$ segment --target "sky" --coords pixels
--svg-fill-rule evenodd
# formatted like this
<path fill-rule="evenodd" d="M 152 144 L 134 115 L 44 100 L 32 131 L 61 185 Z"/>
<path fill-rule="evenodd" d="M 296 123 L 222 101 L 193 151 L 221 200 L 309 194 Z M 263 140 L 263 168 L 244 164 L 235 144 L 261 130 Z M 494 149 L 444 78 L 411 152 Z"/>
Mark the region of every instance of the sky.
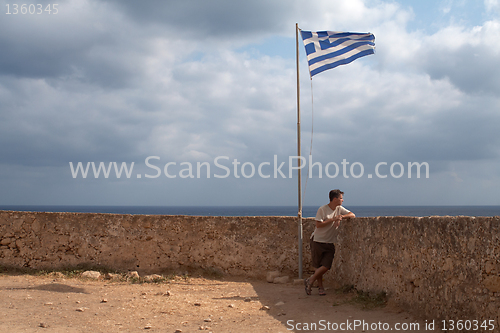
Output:
<path fill-rule="evenodd" d="M 229 0 L 137 1 L 114 0 L 0 1 L 0 149 L 0 205 L 110 205 L 159 206 L 298 205 L 296 22 L 302 30 L 368 32 L 375 34 L 376 53 L 310 77 L 303 43 L 299 40 L 302 178 L 303 206 L 327 204 L 330 189 L 344 190 L 344 205 L 500 205 L 500 0 L 270 0 L 240 1 Z"/>

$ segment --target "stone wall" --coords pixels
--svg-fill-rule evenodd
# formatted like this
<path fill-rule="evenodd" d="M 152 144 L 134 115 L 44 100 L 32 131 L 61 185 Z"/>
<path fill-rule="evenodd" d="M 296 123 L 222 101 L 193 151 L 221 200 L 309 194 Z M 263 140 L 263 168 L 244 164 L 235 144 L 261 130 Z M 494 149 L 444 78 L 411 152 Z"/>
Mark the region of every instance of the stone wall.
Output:
<path fill-rule="evenodd" d="M 0 265 L 41 269 L 50 269 L 83 265 L 105 267 L 121 271 L 137 271 L 142 274 L 151 273 L 182 272 L 198 269 L 215 269 L 230 275 L 247 275 L 255 277 L 263 277 L 269 270 L 280 270 L 292 274 L 297 271 L 298 259 L 296 222 L 290 217 L 212 217 L 67 213 L 0 212 Z"/>
<path fill-rule="evenodd" d="M 211 217 L 61 213 L 0 212 L 0 265 L 41 269 L 55 269 L 82 265 L 104 267 L 120 271 L 138 270 L 141 274 L 180 272 L 195 270 L 216 271 L 231 275 L 244 275 L 263 278 L 268 271 L 280 270 L 284 274 L 298 276 L 297 219 L 293 217 Z M 494 320 L 497 330 L 500 313 L 500 221 L 498 217 L 484 218 L 462 217 L 379 217 L 353 219 L 342 224 L 342 233 L 333 268 L 327 275 L 326 282 L 339 286 L 352 285 L 359 290 L 377 293 L 383 291 L 394 301 L 416 314 L 429 319 L 474 320 Z M 308 275 L 310 260 L 308 239 L 313 229 L 313 219 L 304 219 L 304 273 Z"/>
<path fill-rule="evenodd" d="M 371 291 L 385 291 L 394 301 L 415 313 L 423 314 L 426 318 L 460 320 L 495 320 L 495 331 L 500 331 L 500 235 L 500 217 L 461 217 L 392 217 L 358 218 L 345 225 L 339 254 L 334 263 L 334 280 L 340 283 L 352 283 L 358 290 Z"/>

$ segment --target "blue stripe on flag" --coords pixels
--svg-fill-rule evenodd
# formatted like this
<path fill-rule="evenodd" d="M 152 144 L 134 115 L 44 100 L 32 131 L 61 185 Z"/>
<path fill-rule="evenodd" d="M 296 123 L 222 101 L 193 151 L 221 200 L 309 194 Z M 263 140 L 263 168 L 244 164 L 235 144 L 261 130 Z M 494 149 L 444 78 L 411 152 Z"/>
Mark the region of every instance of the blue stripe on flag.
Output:
<path fill-rule="evenodd" d="M 360 43 L 355 43 L 349 46 L 347 46 L 338 51 L 326 54 L 325 55 L 316 57 L 312 59 L 308 62 L 310 66 L 311 65 L 318 62 L 328 59 L 340 56 L 346 53 L 354 50 L 361 46 L 366 45 L 368 44 L 365 42 L 358 42 Z M 372 52 L 370 53 L 369 54 L 373 54 L 375 50 L 371 49 Z M 374 43 L 369 43 L 369 45 L 373 45 L 374 47 Z"/>
<path fill-rule="evenodd" d="M 305 46 L 309 67 L 311 77 L 316 74 L 328 69 L 334 68 L 340 65 L 348 64 L 356 59 L 367 55 L 374 54 L 375 46 L 375 36 L 370 33 L 335 32 L 327 31 L 320 31 L 316 32 L 306 31 L 301 31 L 301 35 Z"/>
<path fill-rule="evenodd" d="M 301 35 L 303 39 L 304 40 L 312 37 L 313 36 L 311 32 L 309 31 L 301 31 Z"/>
<path fill-rule="evenodd" d="M 323 71 L 330 69 L 332 69 L 340 65 L 344 65 L 349 63 L 359 58 L 367 55 L 374 54 L 374 50 L 365 50 L 351 57 L 343 59 L 341 59 L 335 62 L 328 64 L 326 64 L 311 71 L 310 73 L 311 77 Z"/>
<path fill-rule="evenodd" d="M 339 38 L 332 42 L 330 42 L 327 40 L 320 40 L 319 43 L 321 47 L 322 50 L 340 45 L 346 42 L 352 41 L 354 39 L 348 38 Z M 361 38 L 355 40 L 366 43 L 371 43 L 375 44 L 371 41 L 375 39 L 374 38 L 370 38 L 369 36 Z"/>
<path fill-rule="evenodd" d="M 309 44 L 305 45 L 306 53 L 308 55 L 312 53 L 316 52 L 316 50 L 314 44 L 310 43 L 312 44 Z"/>

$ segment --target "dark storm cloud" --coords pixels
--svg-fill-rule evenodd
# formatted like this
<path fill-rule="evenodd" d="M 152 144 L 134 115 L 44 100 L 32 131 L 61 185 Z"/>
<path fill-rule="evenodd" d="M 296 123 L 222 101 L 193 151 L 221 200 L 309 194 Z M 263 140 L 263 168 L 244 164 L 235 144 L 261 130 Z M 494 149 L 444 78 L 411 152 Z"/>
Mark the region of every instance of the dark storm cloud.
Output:
<path fill-rule="evenodd" d="M 119 157 L 127 159 L 135 152 L 135 145 L 138 139 L 148 136 L 137 126 L 141 124 L 141 118 L 134 119 L 134 116 L 124 112 L 119 116 L 111 108 L 103 106 L 98 110 L 96 105 L 77 96 L 68 93 L 58 94 L 48 85 L 28 85 L 24 88 L 26 94 L 14 94 L 0 101 L 0 108 L 2 112 L 0 127 L 0 142 L 6 143 L 0 146 L 0 162 L 5 164 L 31 166 L 60 166 L 72 161 L 103 159 L 107 160 Z M 67 100 L 61 104 L 61 99 Z"/>
<path fill-rule="evenodd" d="M 500 66 L 494 65 L 498 62 L 499 54 L 493 51 L 489 45 L 481 45 L 475 46 L 469 45 L 465 45 L 455 50 L 440 49 L 424 50 L 420 59 L 423 69 L 429 73 L 431 77 L 436 79 L 449 78 L 451 82 L 465 92 L 489 94 L 500 94 Z"/>
<path fill-rule="evenodd" d="M 259 32 L 282 31 L 287 23 L 286 17 L 294 10 L 294 2 L 279 0 L 280 1 L 257 0 L 253 1 L 213 0 L 208 1 L 204 0 L 169 0 L 135 1 L 107 0 L 125 11 L 129 17 L 143 24 L 159 24 L 176 28 L 170 33 L 175 33 L 179 37 L 188 36 L 196 41 L 197 37 L 202 38 L 210 36 L 211 38 L 237 36 L 252 34 Z"/>
<path fill-rule="evenodd" d="M 75 80 L 115 88 L 125 86 L 131 78 L 137 74 L 136 54 L 147 48 L 136 34 L 134 27 L 119 19 L 116 14 L 103 12 L 103 8 L 93 5 L 72 6 L 73 2 L 64 2 L 59 5 L 59 13 L 55 15 L 4 15 L 0 23 L 0 75 L 22 78 Z"/>

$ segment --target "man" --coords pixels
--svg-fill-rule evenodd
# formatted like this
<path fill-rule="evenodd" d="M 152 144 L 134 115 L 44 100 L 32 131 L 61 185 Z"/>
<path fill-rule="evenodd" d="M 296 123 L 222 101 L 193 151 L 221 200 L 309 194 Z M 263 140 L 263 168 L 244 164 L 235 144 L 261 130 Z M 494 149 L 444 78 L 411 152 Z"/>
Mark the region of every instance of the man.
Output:
<path fill-rule="evenodd" d="M 343 192 L 337 189 L 329 192 L 330 203 L 319 208 L 315 220 L 316 226 L 310 240 L 312 256 L 312 264 L 315 269 L 314 275 L 304 281 L 306 294 L 311 296 L 311 287 L 314 281 L 318 281 L 318 291 L 321 296 L 326 295 L 323 285 L 323 276 L 331 267 L 333 262 L 335 251 L 335 243 L 337 243 L 338 229 L 343 219 L 354 218 L 355 214 L 342 207 L 343 197 Z"/>

